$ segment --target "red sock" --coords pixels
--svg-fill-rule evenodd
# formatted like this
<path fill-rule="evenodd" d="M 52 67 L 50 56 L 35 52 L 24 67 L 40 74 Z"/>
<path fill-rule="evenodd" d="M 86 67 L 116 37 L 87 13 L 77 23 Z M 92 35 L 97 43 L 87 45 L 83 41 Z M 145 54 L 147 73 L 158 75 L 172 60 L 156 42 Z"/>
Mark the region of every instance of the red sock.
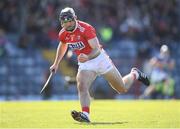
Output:
<path fill-rule="evenodd" d="M 89 107 L 82 107 L 82 111 L 85 112 L 89 113 Z"/>

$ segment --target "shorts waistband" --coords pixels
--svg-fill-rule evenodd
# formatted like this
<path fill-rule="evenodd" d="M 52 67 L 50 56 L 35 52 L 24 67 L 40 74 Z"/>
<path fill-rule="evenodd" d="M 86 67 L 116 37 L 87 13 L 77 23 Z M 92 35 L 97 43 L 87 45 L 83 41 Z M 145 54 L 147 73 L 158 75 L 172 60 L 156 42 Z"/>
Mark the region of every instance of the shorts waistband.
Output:
<path fill-rule="evenodd" d="M 89 60 L 95 59 L 96 58 L 104 52 L 104 49 L 101 49 L 99 53 Z"/>

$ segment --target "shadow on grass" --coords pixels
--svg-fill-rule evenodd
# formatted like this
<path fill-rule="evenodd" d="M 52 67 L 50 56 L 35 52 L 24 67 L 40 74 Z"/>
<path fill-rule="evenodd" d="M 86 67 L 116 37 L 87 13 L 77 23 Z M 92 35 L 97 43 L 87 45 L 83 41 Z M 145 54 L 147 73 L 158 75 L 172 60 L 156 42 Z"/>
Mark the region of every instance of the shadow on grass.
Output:
<path fill-rule="evenodd" d="M 94 125 L 115 125 L 129 123 L 127 122 L 92 122 L 89 124 Z"/>
<path fill-rule="evenodd" d="M 81 124 L 94 125 L 118 125 L 127 123 L 129 122 L 95 122 L 87 123 L 83 122 L 79 124 Z M 76 124 L 77 124 L 77 123 L 76 122 Z"/>

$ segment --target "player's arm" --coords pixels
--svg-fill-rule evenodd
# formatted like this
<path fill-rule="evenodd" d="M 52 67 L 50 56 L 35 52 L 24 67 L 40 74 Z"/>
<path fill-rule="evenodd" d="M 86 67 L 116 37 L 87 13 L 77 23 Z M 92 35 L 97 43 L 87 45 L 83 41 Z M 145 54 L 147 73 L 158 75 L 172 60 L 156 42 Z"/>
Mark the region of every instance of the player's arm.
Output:
<path fill-rule="evenodd" d="M 162 68 L 163 66 L 161 62 L 159 61 L 158 60 L 156 57 L 154 57 L 150 60 L 150 64 L 153 68 L 154 67 Z"/>
<path fill-rule="evenodd" d="M 60 42 L 58 46 L 55 59 L 54 64 L 59 65 L 59 63 L 62 59 L 66 52 L 68 47 L 67 48 L 67 44 Z"/>
<path fill-rule="evenodd" d="M 168 65 L 168 68 L 171 70 L 173 70 L 175 66 L 175 61 L 173 60 L 172 59 Z"/>
<path fill-rule="evenodd" d="M 100 54 L 100 49 L 99 42 L 96 36 L 95 38 L 89 39 L 88 42 L 92 49 L 91 53 L 87 55 L 82 53 L 78 56 L 78 61 L 82 63 L 92 59 L 96 57 Z"/>
<path fill-rule="evenodd" d="M 156 62 L 157 64 L 157 60 L 154 56 L 153 58 L 151 58 L 149 62 L 151 66 L 155 66 Z"/>
<path fill-rule="evenodd" d="M 58 68 L 59 64 L 66 52 L 68 47 L 67 44 L 60 42 L 59 43 L 56 53 L 55 59 L 53 64 L 50 68 L 51 72 L 53 71 L 56 72 Z"/>
<path fill-rule="evenodd" d="M 92 59 L 96 57 L 100 54 L 100 49 L 99 42 L 97 37 L 94 38 L 89 40 L 88 41 L 89 45 L 91 46 L 92 50 L 90 54 L 88 54 L 88 59 Z"/>

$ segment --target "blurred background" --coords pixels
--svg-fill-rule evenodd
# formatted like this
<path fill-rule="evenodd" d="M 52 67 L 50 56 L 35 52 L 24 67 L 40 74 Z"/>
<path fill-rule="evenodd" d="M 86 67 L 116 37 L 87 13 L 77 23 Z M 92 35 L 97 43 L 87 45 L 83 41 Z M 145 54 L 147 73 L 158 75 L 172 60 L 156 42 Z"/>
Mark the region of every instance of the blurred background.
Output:
<path fill-rule="evenodd" d="M 50 82 L 48 87 L 44 93 L 40 96 L 40 91 L 49 74 L 49 69 L 54 59 L 57 46 L 59 42 L 57 39 L 58 34 L 61 28 L 58 18 L 61 9 L 67 6 L 74 8 L 76 14 L 80 20 L 87 22 L 95 27 L 100 41 L 104 48 L 112 59 L 122 75 L 126 75 L 131 69 L 131 67 L 135 66 L 147 73 L 151 78 L 154 67 L 151 64 L 151 58 L 158 57 L 162 45 L 167 45 L 169 54 L 168 61 L 162 61 L 164 67 L 166 65 L 166 78 L 152 84 L 154 88 L 153 92 L 145 96 L 146 87 L 137 81 L 127 93 L 118 95 L 102 77 L 98 77 L 93 84 L 90 90 L 92 98 L 99 99 L 180 99 L 180 68 L 180 12 L 180 0 L 25 0 L 1 0 L 0 3 L 0 100 L 35 100 L 50 99 L 54 100 L 58 99 L 78 99 L 76 87 L 75 78 L 77 71 L 77 64 L 76 57 L 69 51 L 64 58 L 60 65 L 59 70 Z M 174 61 L 174 66 L 168 70 L 167 63 L 170 59 Z M 170 80 L 168 84 L 163 82 L 168 82 L 165 80 Z M 157 79 L 160 76 L 156 75 L 155 79 Z M 156 92 L 156 96 L 152 94 Z"/>

